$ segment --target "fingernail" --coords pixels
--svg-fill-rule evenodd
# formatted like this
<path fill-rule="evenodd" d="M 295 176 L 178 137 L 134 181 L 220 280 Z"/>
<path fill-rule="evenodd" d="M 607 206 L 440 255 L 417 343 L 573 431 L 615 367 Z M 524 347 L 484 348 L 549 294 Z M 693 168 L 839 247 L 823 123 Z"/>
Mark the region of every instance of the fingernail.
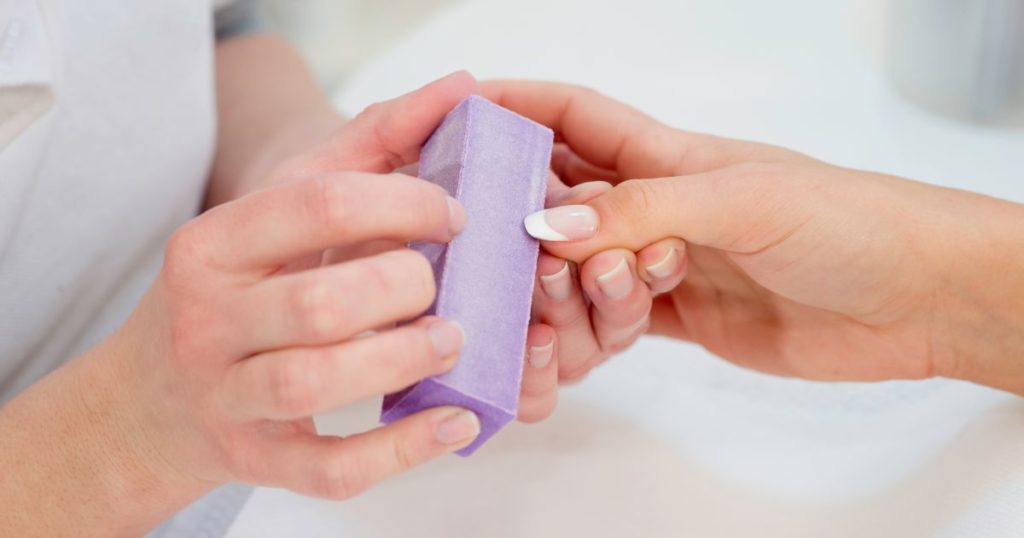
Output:
<path fill-rule="evenodd" d="M 609 191 L 614 187 L 609 182 L 603 181 L 591 181 L 582 183 L 562 192 L 556 196 L 550 202 L 551 205 L 557 205 L 565 201 L 572 200 L 578 203 L 582 203 Z"/>
<path fill-rule="evenodd" d="M 662 259 L 655 263 L 645 267 L 646 272 L 651 276 L 658 279 L 670 277 L 678 270 L 679 264 L 679 258 L 677 249 L 673 248 L 669 248 L 667 252 Z"/>
<path fill-rule="evenodd" d="M 448 445 L 462 444 L 476 437 L 480 432 L 481 427 L 478 417 L 472 412 L 465 410 L 460 410 L 443 420 L 437 427 L 435 433 L 437 440 L 443 444 Z"/>
<path fill-rule="evenodd" d="M 542 288 L 547 296 L 553 300 L 560 301 L 569 298 L 572 290 L 572 283 L 570 277 L 570 271 L 568 262 L 564 262 L 563 267 L 556 273 L 549 275 L 541 275 L 540 278 Z"/>
<path fill-rule="evenodd" d="M 550 241 L 571 241 L 587 239 L 595 235 L 598 228 L 598 215 L 591 207 L 583 205 L 569 205 L 546 209 L 526 216 L 524 222 L 527 232 L 532 236 L 538 239 Z"/>
<path fill-rule="evenodd" d="M 447 201 L 449 216 L 449 231 L 451 235 L 457 235 L 463 228 L 466 221 L 466 214 L 464 209 L 458 201 L 449 195 Z"/>
<path fill-rule="evenodd" d="M 550 363 L 553 353 L 554 340 L 552 339 L 548 344 L 541 346 L 530 346 L 528 354 L 528 360 L 531 366 L 537 369 L 542 369 Z"/>
<path fill-rule="evenodd" d="M 447 357 L 459 351 L 465 343 L 465 334 L 461 324 L 453 321 L 443 320 L 439 320 L 427 326 L 427 334 L 435 354 L 439 357 Z"/>
<path fill-rule="evenodd" d="M 608 299 L 615 300 L 622 299 L 629 295 L 633 287 L 633 281 L 628 264 L 623 257 L 618 264 L 611 270 L 597 277 L 597 283 L 601 291 Z"/>

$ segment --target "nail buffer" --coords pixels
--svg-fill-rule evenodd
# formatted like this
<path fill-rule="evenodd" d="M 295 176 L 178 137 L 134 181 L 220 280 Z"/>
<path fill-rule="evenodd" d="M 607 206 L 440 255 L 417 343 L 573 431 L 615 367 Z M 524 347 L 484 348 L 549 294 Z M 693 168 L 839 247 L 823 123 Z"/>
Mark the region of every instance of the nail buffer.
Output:
<path fill-rule="evenodd" d="M 466 333 L 466 342 L 456 365 L 451 370 L 384 398 L 381 420 L 388 423 L 424 409 L 444 405 L 454 405 L 473 410 L 481 420 L 481 434 L 458 454 L 470 455 L 501 428 L 516 417 L 539 244 L 524 231 L 523 220 L 527 215 L 543 209 L 553 138 L 552 130 L 477 96 L 467 97 L 449 113 L 421 150 L 419 176 L 443 187 L 466 208 L 467 220 L 464 230 L 448 245 L 414 244 L 433 264 L 438 296 L 429 313 L 461 323 Z"/>

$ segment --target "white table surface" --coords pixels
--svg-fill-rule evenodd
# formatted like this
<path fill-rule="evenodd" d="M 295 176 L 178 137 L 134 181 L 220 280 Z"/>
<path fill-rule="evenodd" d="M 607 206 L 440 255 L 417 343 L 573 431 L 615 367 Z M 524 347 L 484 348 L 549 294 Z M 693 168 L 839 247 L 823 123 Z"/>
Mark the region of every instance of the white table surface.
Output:
<path fill-rule="evenodd" d="M 229 533 L 229 537 L 324 536 L 508 537 L 529 536 L 1020 536 L 1024 525 L 1024 403 L 1015 398 L 969 384 L 940 380 L 919 383 L 821 384 L 774 378 L 740 370 L 692 346 L 649 338 L 564 393 L 556 416 L 539 426 L 512 425 L 472 458 L 447 457 L 345 503 L 315 500 L 274 489 L 257 489 Z M 680 127 L 782 144 L 839 164 L 880 170 L 1024 201 L 1024 132 L 968 126 L 941 119 L 906 103 L 888 89 L 881 64 L 884 17 L 878 2 L 779 0 L 774 2 L 705 0 L 604 2 L 580 0 L 459 2 L 431 19 L 352 80 L 336 100 L 349 113 L 456 69 L 467 68 L 478 76 L 557 79 L 590 85 Z M 369 402 L 320 419 L 326 431 L 343 432 L 373 425 L 377 402 Z"/>

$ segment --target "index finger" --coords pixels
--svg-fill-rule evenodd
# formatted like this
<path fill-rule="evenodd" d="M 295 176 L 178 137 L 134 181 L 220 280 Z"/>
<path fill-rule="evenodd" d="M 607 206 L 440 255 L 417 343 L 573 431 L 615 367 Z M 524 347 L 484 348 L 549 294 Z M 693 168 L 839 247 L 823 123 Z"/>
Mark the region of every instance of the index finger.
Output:
<path fill-rule="evenodd" d="M 325 175 L 317 179 L 279 184 L 214 208 L 183 227 L 170 248 L 182 248 L 223 270 L 271 270 L 301 256 L 338 246 L 373 240 L 448 242 L 464 225 L 465 213 L 461 206 L 440 187 L 419 179 L 398 174 L 382 175 L 354 172 Z"/>
<path fill-rule="evenodd" d="M 723 138 L 671 128 L 630 106 L 582 86 L 540 81 L 498 80 L 483 82 L 480 86 L 482 95 L 498 104 L 552 128 L 576 154 L 597 167 L 615 170 L 624 179 L 658 177 L 698 173 L 747 160 L 793 158 L 799 154 L 769 145 Z"/>

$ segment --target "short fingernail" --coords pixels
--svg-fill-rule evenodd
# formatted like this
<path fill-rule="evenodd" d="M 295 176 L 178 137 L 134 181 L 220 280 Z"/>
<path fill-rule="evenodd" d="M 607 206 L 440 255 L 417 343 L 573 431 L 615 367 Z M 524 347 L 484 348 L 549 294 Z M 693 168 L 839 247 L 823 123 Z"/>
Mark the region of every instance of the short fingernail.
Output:
<path fill-rule="evenodd" d="M 532 236 L 538 239 L 550 241 L 573 241 L 587 239 L 594 236 L 598 229 L 598 215 L 591 207 L 584 205 L 569 205 L 546 209 L 526 216 L 524 222 L 527 232 Z"/>
<path fill-rule="evenodd" d="M 597 277 L 597 284 L 601 291 L 608 299 L 615 300 L 622 299 L 629 295 L 633 287 L 633 279 L 630 273 L 629 265 L 623 257 L 618 264 L 611 270 Z"/>
<path fill-rule="evenodd" d="M 464 344 L 465 340 L 465 334 L 461 324 L 453 321 L 443 320 L 438 320 L 427 327 L 427 334 L 436 356 L 441 357 L 447 357 L 459 351 Z"/>
<path fill-rule="evenodd" d="M 460 410 L 443 420 L 437 427 L 435 432 L 436 438 L 440 443 L 447 445 L 453 445 L 462 444 L 475 438 L 480 432 L 481 426 L 478 417 L 472 412 L 465 410 Z"/>
<path fill-rule="evenodd" d="M 537 369 L 543 369 L 550 363 L 553 353 L 554 340 L 552 339 L 548 344 L 540 346 L 531 346 L 528 351 L 528 360 L 531 366 Z"/>
<path fill-rule="evenodd" d="M 646 272 L 651 276 L 658 279 L 670 277 L 679 269 L 679 257 L 677 249 L 673 248 L 669 248 L 665 255 L 659 261 L 645 267 Z"/>
<path fill-rule="evenodd" d="M 547 296 L 552 299 L 558 301 L 565 300 L 571 295 L 572 285 L 568 262 L 564 262 L 563 267 L 556 273 L 549 275 L 541 275 L 540 278 L 542 288 Z"/>
<path fill-rule="evenodd" d="M 573 187 L 562 192 L 550 201 L 551 205 L 557 205 L 565 201 L 572 200 L 577 201 L 578 203 L 587 201 L 604 193 L 610 191 L 613 187 L 609 182 L 603 181 L 591 181 L 589 182 L 581 183 Z"/>
<path fill-rule="evenodd" d="M 454 198 L 448 195 L 447 201 L 449 216 L 449 232 L 453 235 L 457 234 L 464 228 L 466 220 L 466 214 L 464 209 L 460 203 Z"/>

